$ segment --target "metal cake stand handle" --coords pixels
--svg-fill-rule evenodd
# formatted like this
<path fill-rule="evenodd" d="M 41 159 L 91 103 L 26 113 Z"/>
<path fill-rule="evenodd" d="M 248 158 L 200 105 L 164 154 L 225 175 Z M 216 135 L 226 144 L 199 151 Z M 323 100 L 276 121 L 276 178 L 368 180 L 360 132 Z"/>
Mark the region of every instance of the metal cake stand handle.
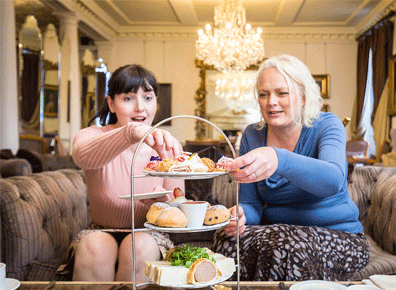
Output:
<path fill-rule="evenodd" d="M 148 283 L 137 284 L 136 277 L 136 266 L 135 243 L 135 238 L 134 231 L 135 233 L 134 218 L 134 167 L 136 159 L 137 153 L 141 145 L 145 139 L 152 131 L 170 120 L 186 118 L 194 119 L 202 121 L 212 126 L 223 136 L 231 150 L 234 159 L 236 158 L 236 154 L 234 149 L 231 143 L 228 138 L 222 130 L 217 126 L 211 122 L 203 118 L 197 116 L 187 115 L 180 115 L 171 117 L 170 117 L 161 121 L 151 128 L 142 138 L 139 142 L 133 155 L 131 169 L 131 199 L 132 233 L 132 252 L 133 260 L 132 258 L 133 281 L 133 289 L 136 290 L 136 288 L 140 286 L 147 285 Z M 240 276 L 239 257 L 239 221 L 238 217 L 239 199 L 238 187 L 237 185 L 236 196 L 236 210 L 237 232 L 237 270 L 237 289 L 239 289 Z"/>

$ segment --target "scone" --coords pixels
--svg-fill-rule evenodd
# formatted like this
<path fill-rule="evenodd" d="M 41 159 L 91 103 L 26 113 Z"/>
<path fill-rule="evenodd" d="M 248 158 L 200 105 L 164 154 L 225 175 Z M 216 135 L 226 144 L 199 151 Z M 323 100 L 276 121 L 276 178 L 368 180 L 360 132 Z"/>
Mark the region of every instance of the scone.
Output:
<path fill-rule="evenodd" d="M 146 215 L 146 218 L 148 222 L 154 225 L 156 225 L 157 220 L 159 216 L 163 210 L 170 207 L 168 204 L 160 202 L 155 202 L 157 203 L 153 203 L 150 207 L 149 210 Z"/>
<path fill-rule="evenodd" d="M 163 210 L 158 217 L 157 222 L 156 220 L 157 226 L 162 227 L 182 228 L 186 227 L 187 223 L 187 219 L 185 215 L 179 208 L 175 207 L 168 207 Z"/>
<path fill-rule="evenodd" d="M 221 205 L 214 205 L 208 208 L 205 216 L 204 223 L 206 225 L 212 225 L 221 223 L 227 221 L 230 217 L 230 213 L 228 209 L 225 206 Z"/>

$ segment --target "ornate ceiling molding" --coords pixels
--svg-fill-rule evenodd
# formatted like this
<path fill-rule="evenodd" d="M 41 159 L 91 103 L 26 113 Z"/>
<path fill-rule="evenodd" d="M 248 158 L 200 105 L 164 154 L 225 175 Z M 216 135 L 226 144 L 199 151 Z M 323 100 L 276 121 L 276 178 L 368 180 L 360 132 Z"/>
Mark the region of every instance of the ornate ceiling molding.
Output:
<path fill-rule="evenodd" d="M 75 13 L 79 20 L 87 25 L 99 35 L 105 39 L 109 40 L 115 37 L 118 33 L 119 27 L 115 27 L 107 22 L 105 21 L 80 0 L 57 0 L 62 3 L 66 8 Z"/>
<path fill-rule="evenodd" d="M 364 23 L 361 25 L 357 25 L 357 30 L 356 37 L 358 37 L 365 33 L 367 31 L 383 18 L 389 13 L 392 11 L 396 11 L 396 0 L 389 0 L 390 3 L 384 3 L 385 7 L 381 7 L 378 9 L 381 9 L 380 12 L 375 13 L 374 11 L 375 15 L 371 15 L 371 14 L 367 15 L 363 21 L 360 23 Z M 366 22 L 365 19 L 369 19 Z"/>
<path fill-rule="evenodd" d="M 57 0 L 69 9 L 76 12 L 80 20 L 88 25 L 99 34 L 105 38 L 100 40 L 116 40 L 120 41 L 125 40 L 129 41 L 131 38 L 144 39 L 180 39 L 184 40 L 189 39 L 194 40 L 198 39 L 197 32 L 200 27 L 190 26 L 175 26 L 169 25 L 157 26 L 151 25 L 121 26 L 99 15 L 95 9 L 96 6 L 85 0 Z M 265 26 L 261 26 L 264 30 L 262 35 L 264 39 L 277 39 L 287 41 L 355 41 L 357 37 L 362 34 L 375 24 L 388 13 L 396 10 L 396 0 L 386 0 L 378 9 L 367 15 L 361 23 L 355 27 L 335 26 L 331 27 L 315 26 L 285 26 L 281 27 Z"/>
<path fill-rule="evenodd" d="M 356 31 L 349 29 L 342 29 L 338 28 L 325 30 L 310 28 L 309 31 L 305 28 L 297 29 L 295 28 L 291 29 L 286 27 L 279 29 L 264 29 L 262 36 L 264 40 L 269 39 L 274 39 L 282 41 L 355 41 L 356 37 Z M 118 42 L 123 40 L 128 41 L 132 38 L 135 39 L 168 39 L 195 40 L 199 37 L 197 33 L 198 29 L 191 31 L 191 29 L 185 29 L 184 31 L 180 28 L 173 30 L 171 28 L 160 30 L 156 27 L 151 28 L 145 27 L 144 29 L 130 30 L 121 32 L 117 38 Z"/>

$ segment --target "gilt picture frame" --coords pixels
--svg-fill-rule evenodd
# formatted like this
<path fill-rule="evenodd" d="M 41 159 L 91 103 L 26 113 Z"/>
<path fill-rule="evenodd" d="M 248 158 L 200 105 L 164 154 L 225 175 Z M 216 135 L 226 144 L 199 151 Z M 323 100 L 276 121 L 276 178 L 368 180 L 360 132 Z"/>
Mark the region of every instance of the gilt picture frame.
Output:
<path fill-rule="evenodd" d="M 395 74 L 396 66 L 396 54 L 389 59 L 388 69 L 389 85 L 388 106 L 387 112 L 389 116 L 395 116 L 396 114 L 396 72 Z"/>
<path fill-rule="evenodd" d="M 58 86 L 54 85 L 44 85 L 44 116 L 47 117 L 52 118 L 56 118 L 58 115 Z"/>
<path fill-rule="evenodd" d="M 318 85 L 320 89 L 321 95 L 323 99 L 327 99 L 330 97 L 329 92 L 329 84 L 330 78 L 328 74 L 324 74 L 322 75 L 312 75 L 315 81 Z"/>

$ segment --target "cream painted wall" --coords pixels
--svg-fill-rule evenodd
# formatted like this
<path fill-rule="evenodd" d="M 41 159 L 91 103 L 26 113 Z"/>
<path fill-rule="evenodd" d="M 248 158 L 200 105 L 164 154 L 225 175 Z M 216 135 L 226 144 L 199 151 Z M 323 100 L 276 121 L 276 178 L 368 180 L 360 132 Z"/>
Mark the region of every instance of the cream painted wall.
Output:
<path fill-rule="evenodd" d="M 112 59 L 107 61 L 111 63 L 110 71 L 129 63 L 138 63 L 151 70 L 156 76 L 159 82 L 172 83 L 172 115 L 194 115 L 196 104 L 194 98 L 200 82 L 199 70 L 195 65 L 195 39 L 157 40 L 143 40 L 124 40 L 116 41 L 113 48 Z M 285 53 L 291 54 L 301 59 L 310 69 L 313 74 L 330 74 L 330 98 L 326 99 L 324 103 L 329 105 L 331 111 L 341 119 L 352 116 L 353 102 L 356 92 L 356 75 L 357 43 L 352 40 L 337 40 L 333 41 L 328 39 L 321 40 L 267 39 L 265 43 L 265 52 L 268 57 Z M 181 141 L 195 138 L 195 120 L 191 119 L 173 120 L 172 126 L 166 128 Z M 347 126 L 347 134 L 350 139 L 349 129 Z"/>

